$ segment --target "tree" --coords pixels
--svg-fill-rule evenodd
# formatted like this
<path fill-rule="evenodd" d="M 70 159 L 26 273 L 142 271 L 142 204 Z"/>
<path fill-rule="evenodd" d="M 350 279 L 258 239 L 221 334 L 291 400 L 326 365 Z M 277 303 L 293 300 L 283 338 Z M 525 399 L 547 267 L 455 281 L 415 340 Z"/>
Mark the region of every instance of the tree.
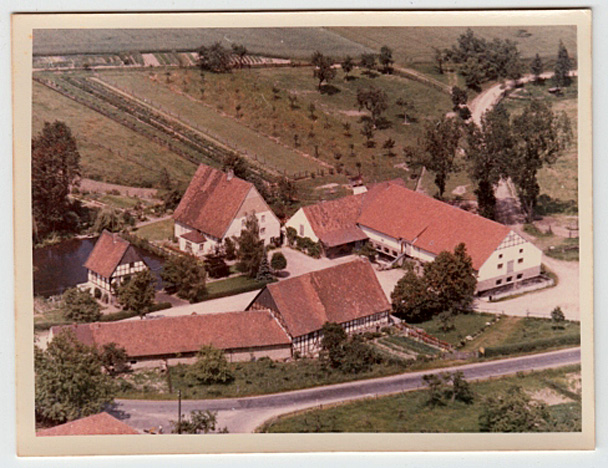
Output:
<path fill-rule="evenodd" d="M 451 97 L 453 105 L 453 109 L 454 111 L 458 110 L 461 106 L 463 106 L 467 104 L 468 95 L 466 91 L 462 89 L 457 86 L 453 86 L 451 90 Z"/>
<path fill-rule="evenodd" d="M 177 293 L 178 297 L 187 300 L 191 303 L 202 301 L 206 294 L 206 273 L 205 269 L 196 258 L 190 256 L 180 255 L 170 256 L 163 266 L 161 277 L 165 285 L 165 290 L 170 293 Z"/>
<path fill-rule="evenodd" d="M 553 309 L 551 313 L 551 319 L 553 323 L 553 328 L 559 328 L 563 329 L 564 328 L 563 324 L 565 320 L 565 316 L 561 308 L 558 306 Z"/>
<path fill-rule="evenodd" d="M 394 151 L 393 150 L 395 146 L 395 140 L 389 137 L 385 141 L 383 145 L 383 149 L 387 150 L 386 155 L 390 157 L 394 157 L 395 155 Z"/>
<path fill-rule="evenodd" d="M 64 122 L 56 121 L 52 123 L 45 122 L 43 129 L 32 141 L 32 210 L 35 239 L 41 239 L 53 231 L 61 231 L 74 229 L 76 224 L 69 198 L 70 189 L 80 175 L 80 155 L 78 151 L 76 142 L 69 127 Z"/>
<path fill-rule="evenodd" d="M 231 69 L 231 59 L 230 52 L 223 47 L 218 41 L 209 46 L 201 46 L 198 51 L 198 64 L 202 72 L 203 71 L 209 71 L 213 73 L 228 73 Z"/>
<path fill-rule="evenodd" d="M 344 345 L 347 340 L 347 335 L 343 328 L 339 324 L 331 322 L 326 322 L 321 329 L 322 338 L 321 339 L 321 345 L 320 360 L 328 363 L 331 368 L 339 368 L 344 357 Z"/>
<path fill-rule="evenodd" d="M 425 280 L 419 276 L 410 268 L 405 274 L 397 283 L 391 295 L 392 308 L 395 314 L 407 322 L 416 323 L 428 320 L 433 316 L 434 310 L 429 306 L 430 300 Z"/>
<path fill-rule="evenodd" d="M 570 58 L 567 50 L 561 39 L 558 48 L 558 52 L 554 75 L 553 79 L 557 87 L 565 87 L 570 85 L 571 79 L 569 75 L 572 68 L 572 62 Z"/>
<path fill-rule="evenodd" d="M 100 361 L 105 371 L 111 376 L 115 376 L 124 373 L 129 372 L 131 369 L 129 362 L 129 358 L 125 349 L 112 342 L 108 344 L 104 344 L 99 354 Z"/>
<path fill-rule="evenodd" d="M 429 406 L 435 407 L 436 406 L 445 406 L 444 395 L 445 391 L 444 382 L 442 375 L 432 374 L 427 374 L 422 376 L 422 380 L 428 387 L 428 397 L 426 403 Z"/>
<path fill-rule="evenodd" d="M 380 117 L 388 107 L 388 99 L 386 93 L 382 90 L 371 85 L 368 89 L 359 88 L 357 92 L 357 103 L 360 110 L 365 109 L 370 113 L 369 118 L 375 128 L 377 128 Z"/>
<path fill-rule="evenodd" d="M 264 243 L 259 236 L 259 227 L 257 218 L 255 213 L 251 213 L 245 220 L 245 227 L 237 239 L 238 247 L 238 251 L 237 255 L 238 259 L 237 267 L 240 271 L 245 273 L 251 278 L 255 278 L 259 269 L 262 259 L 264 251 Z"/>
<path fill-rule="evenodd" d="M 492 396 L 487 398 L 482 406 L 482 410 L 479 416 L 479 426 L 481 432 L 543 432 L 547 426 L 550 417 L 545 404 L 531 399 L 520 386 L 511 386 L 504 395 Z"/>
<path fill-rule="evenodd" d="M 349 374 L 355 374 L 368 371 L 372 368 L 373 364 L 380 360 L 372 348 L 365 343 L 360 335 L 354 335 L 347 340 L 343 347 L 343 356 L 339 367 L 342 372 Z"/>
<path fill-rule="evenodd" d="M 364 120 L 362 128 L 360 132 L 366 139 L 366 145 L 369 149 L 375 146 L 375 142 L 373 141 L 374 135 L 374 126 L 371 120 Z"/>
<path fill-rule="evenodd" d="M 453 373 L 446 372 L 439 374 L 427 374 L 422 377 L 424 382 L 428 387 L 428 398 L 426 404 L 430 406 L 445 406 L 448 402 L 452 404 L 457 400 L 470 405 L 474 399 L 474 394 L 471 389 L 469 383 L 464 379 L 464 375 L 460 370 Z"/>
<path fill-rule="evenodd" d="M 385 45 L 381 47 L 380 52 L 379 58 L 379 62 L 382 66 L 382 72 L 386 74 L 391 74 L 393 69 L 391 65 L 395 62 L 392 57 L 392 49 Z"/>
<path fill-rule="evenodd" d="M 142 318 L 149 311 L 154 302 L 155 291 L 154 288 L 154 279 L 149 269 L 145 269 L 135 274 L 121 284 L 116 287 L 116 291 L 119 304 L 126 310 L 130 310 L 137 313 Z"/>
<path fill-rule="evenodd" d="M 461 136 L 461 126 L 457 119 L 446 117 L 440 119 L 429 123 L 425 126 L 422 142 L 423 153 L 418 155 L 422 158 L 418 163 L 423 165 L 435 174 L 435 183 L 439 190 L 439 195 L 441 199 L 444 193 L 447 180 L 450 174 L 456 170 L 455 158 Z"/>
<path fill-rule="evenodd" d="M 450 374 L 451 386 L 451 401 L 453 402 L 457 400 L 467 404 L 471 404 L 474 399 L 474 394 L 471 388 L 469 383 L 464 379 L 464 375 L 462 371 L 457 371 Z"/>
<path fill-rule="evenodd" d="M 361 55 L 360 66 L 366 69 L 368 75 L 371 75 L 374 70 L 376 66 L 376 55 L 372 53 L 365 53 Z"/>
<path fill-rule="evenodd" d="M 318 90 L 321 91 L 323 82 L 328 83 L 335 78 L 336 71 L 333 67 L 333 62 L 330 58 L 325 56 L 318 51 L 313 54 L 312 63 L 314 68 L 313 72 L 313 76 L 318 80 Z"/>
<path fill-rule="evenodd" d="M 37 420 L 52 422 L 57 424 L 95 414 L 100 412 L 105 405 L 112 402 L 116 389 L 110 377 L 102 371 L 102 365 L 95 349 L 80 342 L 71 331 L 65 331 L 55 336 L 44 351 L 35 346 L 34 362 L 35 370 L 35 411 Z"/>
<path fill-rule="evenodd" d="M 126 211 L 121 211 L 114 208 L 104 208 L 98 212 L 93 225 L 93 231 L 99 233 L 103 232 L 105 230 L 112 232 L 119 232 L 125 230 L 127 226 L 131 226 L 135 224 L 134 218 Z"/>
<path fill-rule="evenodd" d="M 226 260 L 231 261 L 235 260 L 237 257 L 237 253 L 235 243 L 233 239 L 228 237 L 227 236 L 224 240 L 224 251 L 226 256 Z"/>
<path fill-rule="evenodd" d="M 205 256 L 205 269 L 211 278 L 220 278 L 228 276 L 230 274 L 230 270 L 229 266 L 225 262 L 226 257 L 225 253 L 219 244 L 214 247 L 212 251 Z"/>
<path fill-rule="evenodd" d="M 222 384 L 229 383 L 234 378 L 227 360 L 223 351 L 210 345 L 202 347 L 198 353 L 195 361 L 188 369 L 188 373 L 197 383 L 206 385 L 219 383 Z"/>
<path fill-rule="evenodd" d="M 216 430 L 217 422 L 217 412 L 208 410 L 204 411 L 200 410 L 195 410 L 190 412 L 190 417 L 189 419 L 182 414 L 181 421 L 170 421 L 172 428 L 172 433 L 177 434 L 189 434 L 208 433 Z"/>
<path fill-rule="evenodd" d="M 537 83 L 541 82 L 540 81 L 540 77 L 544 70 L 544 66 L 541 58 L 539 54 L 537 53 L 534 58 L 531 64 L 531 71 L 534 76 L 535 80 L 533 80 Z"/>
<path fill-rule="evenodd" d="M 495 219 L 495 211 L 496 205 L 495 188 L 503 176 L 507 175 L 509 165 L 514 155 L 515 142 L 512 132 L 509 115 L 503 105 L 500 104 L 483 114 L 480 127 L 472 123 L 468 125 L 466 135 L 467 141 L 465 155 L 468 165 L 468 171 L 471 178 L 477 185 L 474 191 L 477 198 L 479 214 L 490 219 Z"/>
<path fill-rule="evenodd" d="M 284 270 L 287 266 L 287 261 L 283 253 L 281 252 L 274 252 L 271 258 L 271 266 L 273 270 L 278 271 Z"/>
<path fill-rule="evenodd" d="M 298 195 L 298 188 L 294 181 L 286 177 L 282 177 L 278 183 L 278 195 L 281 200 L 287 204 L 290 204 L 296 200 Z"/>
<path fill-rule="evenodd" d="M 88 290 L 81 290 L 77 288 L 70 288 L 65 291 L 62 296 L 63 303 L 62 308 L 64 317 L 69 321 L 80 322 L 93 322 L 98 321 L 101 317 L 101 307 L 97 301 L 93 298 Z"/>
<path fill-rule="evenodd" d="M 222 171 L 227 172 L 232 171 L 234 176 L 242 179 L 249 180 L 251 173 L 248 162 L 244 158 L 233 152 L 229 152 L 223 159 L 222 164 Z"/>
<path fill-rule="evenodd" d="M 436 65 L 436 69 L 439 74 L 443 74 L 444 70 L 443 66 L 447 59 L 445 50 L 435 47 L 433 47 L 434 54 L 433 57 Z"/>
<path fill-rule="evenodd" d="M 559 118 L 554 114 L 549 105 L 541 101 L 533 100 L 524 110 L 522 114 L 515 117 L 512 124 L 514 138 L 516 142 L 513 158 L 509 166 L 511 178 L 517 190 L 520 201 L 528 222 L 533 220 L 537 200 L 540 190 L 537 180 L 537 173 L 545 165 L 550 165 L 555 162 L 561 149 L 567 144 L 567 139 L 562 138 L 563 132 Z"/>
<path fill-rule="evenodd" d="M 256 276 L 256 280 L 262 282 L 267 282 L 273 280 L 272 270 L 269 262 L 266 250 L 265 248 L 263 251 L 262 257 Z"/>
<path fill-rule="evenodd" d="M 403 111 L 403 116 L 404 122 L 402 124 L 407 125 L 413 120 L 412 113 L 416 111 L 415 105 L 412 100 L 402 97 L 397 100 L 395 104 L 400 107 Z"/>
<path fill-rule="evenodd" d="M 353 58 L 349 55 L 347 55 L 344 59 L 341 64 L 341 67 L 344 72 L 345 76 L 343 79 L 348 80 L 350 72 L 354 69 L 355 65 Z"/>

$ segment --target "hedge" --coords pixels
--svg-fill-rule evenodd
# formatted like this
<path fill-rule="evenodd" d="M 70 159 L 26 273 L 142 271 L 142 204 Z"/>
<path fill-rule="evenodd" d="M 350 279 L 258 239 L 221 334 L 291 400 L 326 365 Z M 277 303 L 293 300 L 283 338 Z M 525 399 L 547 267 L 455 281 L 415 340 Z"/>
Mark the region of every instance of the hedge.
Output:
<path fill-rule="evenodd" d="M 580 333 L 574 334 L 566 335 L 544 339 L 535 340 L 527 342 L 515 343 L 485 348 L 484 357 L 490 357 L 499 356 L 539 350 L 557 346 L 570 345 L 580 345 Z"/>

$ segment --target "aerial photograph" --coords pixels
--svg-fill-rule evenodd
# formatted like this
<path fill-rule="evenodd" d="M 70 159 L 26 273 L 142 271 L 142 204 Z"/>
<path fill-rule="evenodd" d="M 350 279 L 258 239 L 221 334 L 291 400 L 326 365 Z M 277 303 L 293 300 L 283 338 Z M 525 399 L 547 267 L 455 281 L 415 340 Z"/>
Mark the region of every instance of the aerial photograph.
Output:
<path fill-rule="evenodd" d="M 31 125 L 31 215 L 32 223 L 35 432 L 38 437 L 84 435 L 165 435 L 275 433 L 581 433 L 583 425 L 579 235 L 579 102 L 576 25 L 503 26 L 159 28 L 143 29 L 35 29 L 33 35 Z"/>

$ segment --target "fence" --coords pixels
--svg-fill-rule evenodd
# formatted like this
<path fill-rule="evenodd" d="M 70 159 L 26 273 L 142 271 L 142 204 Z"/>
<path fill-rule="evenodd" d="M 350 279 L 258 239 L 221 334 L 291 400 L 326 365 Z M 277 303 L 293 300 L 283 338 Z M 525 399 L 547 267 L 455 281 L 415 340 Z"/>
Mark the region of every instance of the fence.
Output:
<path fill-rule="evenodd" d="M 451 353 L 455 351 L 455 347 L 452 345 L 433 336 L 428 334 L 423 330 L 405 323 L 401 322 L 399 326 L 405 333 L 406 336 L 442 350 Z"/>

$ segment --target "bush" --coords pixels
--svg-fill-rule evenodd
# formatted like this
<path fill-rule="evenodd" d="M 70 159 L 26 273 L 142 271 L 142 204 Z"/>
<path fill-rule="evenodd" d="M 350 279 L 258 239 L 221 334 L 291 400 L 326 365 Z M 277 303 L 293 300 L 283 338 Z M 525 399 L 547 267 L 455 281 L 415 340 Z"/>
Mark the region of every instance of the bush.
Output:
<path fill-rule="evenodd" d="M 271 260 L 271 266 L 273 270 L 277 271 L 284 270 L 287 266 L 287 261 L 283 253 L 281 252 L 276 252 L 272 255 Z"/>
<path fill-rule="evenodd" d="M 197 355 L 197 361 L 189 367 L 188 372 L 192 378 L 201 384 L 228 383 L 234 378 L 231 372 L 227 361 L 223 351 L 210 346 L 203 346 Z"/>
<path fill-rule="evenodd" d="M 489 357 L 500 356 L 518 353 L 535 351 L 557 346 L 576 345 L 580 345 L 580 333 L 561 336 L 557 336 L 550 338 L 535 340 L 527 342 L 509 344 L 485 348 L 484 356 Z"/>
<path fill-rule="evenodd" d="M 154 312 L 164 310 L 171 308 L 172 308 L 172 304 L 169 302 L 160 302 L 154 304 L 149 308 L 149 312 Z"/>
<path fill-rule="evenodd" d="M 89 292 L 90 291 L 81 290 L 77 288 L 70 288 L 64 292 L 62 297 L 63 301 L 63 314 L 66 320 L 77 322 L 96 322 L 101 316 L 101 307 Z"/>

